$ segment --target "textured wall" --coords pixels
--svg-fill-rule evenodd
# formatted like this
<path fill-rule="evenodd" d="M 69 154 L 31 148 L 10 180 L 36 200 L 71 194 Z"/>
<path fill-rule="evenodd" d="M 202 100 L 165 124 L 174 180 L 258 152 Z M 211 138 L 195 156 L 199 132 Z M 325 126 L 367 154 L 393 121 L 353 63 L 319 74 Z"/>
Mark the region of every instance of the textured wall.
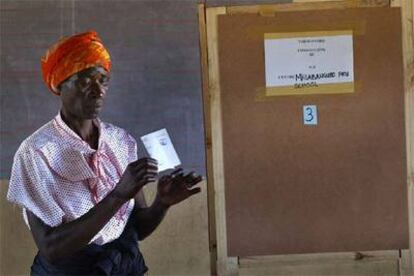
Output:
<path fill-rule="evenodd" d="M 102 119 L 127 129 L 137 139 L 147 133 L 164 127 L 168 129 L 185 168 L 192 169 L 204 174 L 204 152 L 198 40 L 197 11 L 195 2 L 181 1 L 1 1 L 1 8 L 1 122 L 1 159 L 0 178 L 8 178 L 14 153 L 22 140 L 57 114 L 59 107 L 59 98 L 50 94 L 42 82 L 40 70 L 40 59 L 46 48 L 62 36 L 94 29 L 99 33 L 110 53 L 113 62 L 112 79 Z M 141 156 L 145 153 L 140 149 Z"/>

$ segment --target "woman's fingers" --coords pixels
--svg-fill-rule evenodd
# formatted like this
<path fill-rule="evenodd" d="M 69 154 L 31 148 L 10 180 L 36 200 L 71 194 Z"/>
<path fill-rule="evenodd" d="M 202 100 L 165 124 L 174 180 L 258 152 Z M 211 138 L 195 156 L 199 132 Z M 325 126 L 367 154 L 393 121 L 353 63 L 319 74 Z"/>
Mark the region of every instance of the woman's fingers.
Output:
<path fill-rule="evenodd" d="M 198 187 L 188 190 L 190 194 L 190 196 L 198 193 L 201 192 L 201 188 L 199 187 Z"/>
<path fill-rule="evenodd" d="M 149 164 L 158 165 L 158 164 L 157 160 L 149 157 L 144 157 L 146 158 L 142 158 L 135 161 L 129 164 L 135 167 L 138 167 L 144 164 Z"/>
<path fill-rule="evenodd" d="M 132 167 L 132 171 L 133 171 L 135 175 L 135 179 L 138 183 L 143 181 L 146 183 L 145 184 L 150 182 L 155 181 L 158 174 L 158 168 L 157 161 L 154 159 L 147 157 L 146 158 L 142 158 L 132 163 L 131 162 Z"/>
<path fill-rule="evenodd" d="M 148 170 L 152 172 L 158 172 L 158 164 L 155 159 L 150 159 L 147 158 L 143 159 L 137 160 L 141 162 L 137 162 L 134 166 L 134 170 L 137 172 L 144 169 Z"/>
<path fill-rule="evenodd" d="M 198 175 L 194 172 L 190 172 L 184 177 L 187 187 L 191 187 L 197 184 L 203 180 L 202 176 Z"/>
<path fill-rule="evenodd" d="M 179 168 L 175 170 L 169 175 L 173 178 L 174 178 L 183 174 L 183 169 L 181 168 Z"/>

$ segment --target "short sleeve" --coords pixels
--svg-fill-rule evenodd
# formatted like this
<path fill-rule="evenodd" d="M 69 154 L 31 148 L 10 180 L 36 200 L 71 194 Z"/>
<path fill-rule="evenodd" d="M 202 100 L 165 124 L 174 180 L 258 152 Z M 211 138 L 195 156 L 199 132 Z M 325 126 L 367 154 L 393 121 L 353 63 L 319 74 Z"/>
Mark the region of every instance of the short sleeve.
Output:
<path fill-rule="evenodd" d="M 60 208 L 52 194 L 52 186 L 54 182 L 54 177 L 40 153 L 32 149 L 27 150 L 23 150 L 20 148 L 17 152 L 14 158 L 7 197 L 10 202 L 17 204 L 23 208 L 30 211 L 43 221 L 47 225 L 54 227 L 62 223 L 62 219 L 64 215 L 64 211 Z"/>

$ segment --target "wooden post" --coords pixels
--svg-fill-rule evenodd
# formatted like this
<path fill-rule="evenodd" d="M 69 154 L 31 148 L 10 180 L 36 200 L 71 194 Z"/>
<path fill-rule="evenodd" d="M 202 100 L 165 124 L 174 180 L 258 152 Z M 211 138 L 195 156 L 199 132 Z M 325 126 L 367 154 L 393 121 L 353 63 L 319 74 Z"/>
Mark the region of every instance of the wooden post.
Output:
<path fill-rule="evenodd" d="M 210 265 L 211 275 L 217 275 L 217 241 L 215 215 L 215 203 L 214 196 L 215 192 L 214 185 L 214 178 L 212 174 L 213 170 L 212 167 L 213 163 L 208 161 L 212 159 L 211 129 L 209 97 L 209 77 L 208 58 L 207 41 L 206 18 L 206 13 L 205 4 L 199 4 L 198 7 L 199 29 L 200 57 L 201 63 L 202 83 L 203 107 L 205 131 L 206 159 L 207 178 L 208 202 L 209 237 Z"/>
<path fill-rule="evenodd" d="M 410 238 L 409 242 L 410 246 L 409 255 L 409 263 L 405 265 L 408 266 L 411 271 L 413 271 L 414 259 L 413 248 L 414 250 L 414 170 L 414 26 L 413 22 L 414 16 L 414 5 L 412 0 L 391 0 L 391 7 L 400 7 L 402 14 L 403 51 L 404 65 L 405 93 L 405 109 L 406 131 L 407 155 L 407 178 L 409 218 L 409 232 Z"/>
<path fill-rule="evenodd" d="M 206 14 L 207 35 L 208 69 L 209 74 L 208 83 L 208 92 L 205 97 L 210 108 L 210 116 L 205 120 L 210 120 L 211 132 L 211 137 L 206 137 L 208 150 L 211 150 L 211 157 L 212 165 L 208 174 L 210 180 L 213 180 L 215 209 L 215 222 L 217 245 L 217 274 L 224 275 L 236 274 L 235 269 L 237 269 L 237 259 L 228 257 L 227 252 L 227 238 L 225 210 L 224 177 L 223 157 L 222 134 L 221 106 L 220 95 L 219 65 L 218 61 L 217 33 L 217 16 L 221 14 L 226 14 L 226 8 L 222 7 L 216 8 L 208 8 Z"/>

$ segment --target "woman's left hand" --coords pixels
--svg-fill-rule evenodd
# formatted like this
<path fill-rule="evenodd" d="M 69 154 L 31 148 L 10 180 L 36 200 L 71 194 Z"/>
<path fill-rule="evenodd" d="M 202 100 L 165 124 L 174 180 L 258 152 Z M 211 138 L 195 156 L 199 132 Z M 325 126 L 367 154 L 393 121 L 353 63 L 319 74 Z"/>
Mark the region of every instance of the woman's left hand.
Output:
<path fill-rule="evenodd" d="M 169 175 L 164 176 L 160 179 L 158 183 L 157 194 L 157 199 L 159 202 L 167 207 L 169 207 L 182 201 L 195 194 L 199 193 L 202 189 L 199 187 L 193 187 L 199 183 L 203 180 L 202 176 L 198 175 L 194 172 L 184 175 L 182 168 L 176 170 Z"/>

